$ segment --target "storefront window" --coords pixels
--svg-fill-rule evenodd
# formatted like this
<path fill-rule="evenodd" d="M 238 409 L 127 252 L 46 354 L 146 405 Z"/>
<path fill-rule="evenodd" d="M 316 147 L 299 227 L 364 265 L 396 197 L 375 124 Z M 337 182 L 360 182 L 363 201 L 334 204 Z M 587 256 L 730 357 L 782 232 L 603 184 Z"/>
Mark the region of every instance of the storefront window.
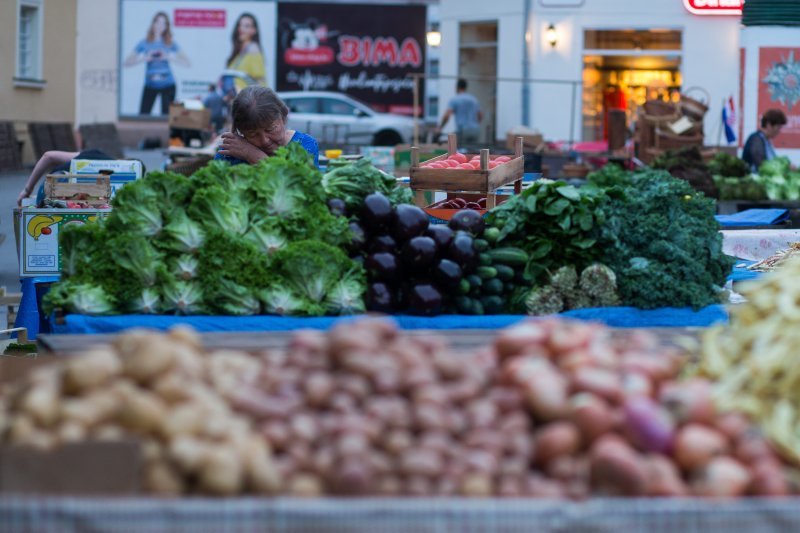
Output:
<path fill-rule="evenodd" d="M 583 120 L 583 139 L 589 142 L 608 139 L 608 114 L 611 109 L 625 109 L 629 128 L 636 116 L 637 110 L 646 100 L 653 99 L 675 101 L 679 99 L 682 80 L 680 71 L 681 61 L 681 32 L 677 30 L 654 29 L 650 30 L 585 30 L 584 36 L 582 116 Z"/>

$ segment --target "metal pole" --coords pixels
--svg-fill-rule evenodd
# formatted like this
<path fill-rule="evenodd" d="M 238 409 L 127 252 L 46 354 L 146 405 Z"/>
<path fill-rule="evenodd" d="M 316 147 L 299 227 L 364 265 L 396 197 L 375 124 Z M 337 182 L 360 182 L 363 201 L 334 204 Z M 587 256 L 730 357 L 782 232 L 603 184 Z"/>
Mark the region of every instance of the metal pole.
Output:
<path fill-rule="evenodd" d="M 527 80 L 530 73 L 530 44 L 527 39 L 529 28 L 530 6 L 530 0 L 523 0 L 523 50 L 522 79 Z M 530 89 L 527 82 L 523 81 L 522 84 L 522 124 L 526 126 L 530 125 Z"/>
<path fill-rule="evenodd" d="M 570 110 L 570 132 L 569 147 L 571 151 L 574 143 L 574 123 L 576 103 L 576 96 L 577 82 L 572 82 L 572 94 Z"/>
<path fill-rule="evenodd" d="M 419 109 L 419 75 L 415 75 L 413 79 L 413 143 L 414 147 L 419 145 L 418 111 Z"/>

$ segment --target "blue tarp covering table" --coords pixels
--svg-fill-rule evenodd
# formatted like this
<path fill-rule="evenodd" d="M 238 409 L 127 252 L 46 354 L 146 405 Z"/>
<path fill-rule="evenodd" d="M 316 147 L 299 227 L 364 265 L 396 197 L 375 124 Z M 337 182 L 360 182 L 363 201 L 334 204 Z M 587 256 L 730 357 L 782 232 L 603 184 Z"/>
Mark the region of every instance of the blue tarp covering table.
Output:
<path fill-rule="evenodd" d="M 732 273 L 726 278 L 730 281 L 735 282 L 747 281 L 757 279 L 765 273 L 752 270 L 748 270 L 748 266 L 755 264 L 758 261 L 754 261 L 739 259 L 735 264 Z"/>
<path fill-rule="evenodd" d="M 734 214 L 720 215 L 716 215 L 715 217 L 722 227 L 742 227 L 765 226 L 782 223 L 789 218 L 789 211 L 786 209 L 773 208 L 767 209 L 754 208 L 738 212 Z"/>
<path fill-rule="evenodd" d="M 201 332 L 240 331 L 285 331 L 305 328 L 326 329 L 336 322 L 342 320 L 351 320 L 355 317 L 317 317 L 305 318 L 270 316 L 235 317 L 229 316 L 192 316 L 136 315 L 101 316 L 67 315 L 63 324 L 53 324 L 53 334 L 94 334 L 115 333 L 131 327 L 142 327 L 164 330 L 177 324 L 186 324 Z M 564 312 L 562 316 L 575 319 L 599 321 L 613 327 L 705 327 L 718 322 L 727 321 L 727 313 L 722 305 L 712 305 L 697 311 L 687 308 L 667 308 L 644 310 L 627 307 L 583 309 Z M 398 315 L 392 317 L 402 329 L 496 329 L 508 326 L 529 317 L 518 315 L 493 315 L 485 316 L 443 315 L 432 317 Z"/>

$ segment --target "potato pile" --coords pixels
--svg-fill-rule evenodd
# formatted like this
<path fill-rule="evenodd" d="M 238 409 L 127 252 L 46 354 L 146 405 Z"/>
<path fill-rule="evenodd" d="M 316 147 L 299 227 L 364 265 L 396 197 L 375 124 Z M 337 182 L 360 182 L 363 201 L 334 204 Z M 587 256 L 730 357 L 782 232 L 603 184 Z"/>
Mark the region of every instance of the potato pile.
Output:
<path fill-rule="evenodd" d="M 224 398 L 224 393 L 258 377 L 258 361 L 243 352 L 201 353 L 198 335 L 180 327 L 165 335 L 142 331 L 133 331 L 120 335 L 109 349 L 95 349 L 83 355 L 33 371 L 25 381 L 16 385 L 4 395 L 3 438 L 4 443 L 48 449 L 63 443 L 87 440 L 116 440 L 134 437 L 141 440 L 145 463 L 144 486 L 150 492 L 169 495 L 192 493 L 231 495 L 247 492 L 271 495 L 279 490 L 281 481 L 266 440 L 252 430 L 248 419 L 233 412 Z"/>
<path fill-rule="evenodd" d="M 731 497 L 747 495 L 784 495 L 799 490 L 790 483 L 797 474 L 782 463 L 765 438 L 739 413 L 718 414 L 713 405 L 711 383 L 704 379 L 675 380 L 685 361 L 676 350 L 660 347 L 653 336 L 635 333 L 632 337 L 611 339 L 608 329 L 594 325 L 550 320 L 527 323 L 502 331 L 494 342 L 504 375 L 522 388 L 536 426 L 534 433 L 534 464 L 551 477 L 563 482 L 565 472 L 577 474 L 592 495 L 619 496 L 680 496 Z"/>
<path fill-rule="evenodd" d="M 743 285 L 741 292 L 748 302 L 731 307 L 730 327 L 718 326 L 707 331 L 703 338 L 702 355 L 696 369 L 698 374 L 715 380 L 714 400 L 720 409 L 740 411 L 760 422 L 765 432 L 780 451 L 795 462 L 800 461 L 800 378 L 800 367 L 797 363 L 800 346 L 800 287 L 797 281 L 800 276 L 800 258 L 793 258 L 759 280 Z"/>
<path fill-rule="evenodd" d="M 713 407 L 710 382 L 699 378 L 675 381 L 685 357 L 677 349 L 661 347 L 654 337 L 639 332 L 616 338 L 602 325 L 551 319 L 531 320 L 500 332 L 493 343 L 464 354 L 451 350 L 441 337 L 402 335 L 393 323 L 373 318 L 338 324 L 328 332 L 298 331 L 285 349 L 251 354 L 227 350 L 203 352 L 194 333 L 180 328 L 165 335 L 136 331 L 119 336 L 111 349 L 97 350 L 35 372 L 6 396 L 4 442 L 47 448 L 66 442 L 134 436 L 144 441 L 147 489 L 155 493 L 231 495 L 249 493 L 285 495 L 531 497 L 583 499 L 592 496 L 704 496 L 781 495 L 795 492 L 786 468 L 764 438 L 739 414 L 718 415 Z"/>

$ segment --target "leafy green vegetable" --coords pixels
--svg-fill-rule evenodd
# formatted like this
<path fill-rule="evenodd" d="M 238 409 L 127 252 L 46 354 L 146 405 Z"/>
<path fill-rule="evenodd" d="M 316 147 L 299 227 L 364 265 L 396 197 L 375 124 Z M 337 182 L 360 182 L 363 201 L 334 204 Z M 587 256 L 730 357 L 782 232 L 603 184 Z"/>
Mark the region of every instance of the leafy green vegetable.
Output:
<path fill-rule="evenodd" d="M 238 316 L 255 315 L 259 313 L 261 306 L 259 300 L 256 296 L 250 289 L 226 279 L 222 279 L 219 288 L 213 295 L 213 307 L 224 314 Z"/>
<path fill-rule="evenodd" d="M 790 165 L 790 160 L 786 157 L 781 156 L 773 159 L 764 161 L 759 168 L 759 174 L 753 179 L 764 188 L 767 198 L 771 200 L 800 200 L 800 172 L 792 171 Z"/>
<path fill-rule="evenodd" d="M 205 233 L 199 224 L 188 217 L 183 209 L 178 209 L 172 214 L 170 222 L 164 228 L 162 238 L 156 243 L 168 249 L 183 253 L 196 253 L 202 246 L 205 240 Z"/>
<path fill-rule="evenodd" d="M 365 289 L 364 284 L 351 277 L 341 280 L 334 284 L 332 288 L 328 292 L 325 303 L 328 314 L 339 315 L 364 313 L 366 310 L 364 300 L 364 295 Z"/>
<path fill-rule="evenodd" d="M 176 257 L 172 262 L 172 266 L 171 273 L 178 279 L 188 281 L 196 278 L 199 273 L 199 261 L 195 256 L 189 255 L 182 255 Z"/>
<path fill-rule="evenodd" d="M 704 162 L 702 154 L 697 146 L 693 146 L 674 151 L 667 151 L 652 162 L 652 168 L 666 170 L 673 176 L 687 181 L 693 188 L 711 198 L 717 197 L 718 193 L 714 184 L 712 173 Z"/>
<path fill-rule="evenodd" d="M 385 195 L 393 205 L 400 203 L 412 203 L 413 194 L 408 187 L 399 187 L 395 178 L 374 167 L 369 159 L 363 158 L 351 164 L 337 167 L 325 174 L 322 179 L 322 187 L 329 198 L 338 198 L 344 201 L 348 210 L 352 212 L 361 206 L 365 197 L 375 192 L 379 192 Z"/>
<path fill-rule="evenodd" d="M 596 223 L 594 210 L 600 197 L 599 189 L 590 187 L 578 189 L 564 182 L 541 179 L 518 195 L 505 202 L 490 212 L 487 221 L 488 225 L 501 229 L 496 245 L 500 247 L 511 246 L 521 248 L 530 255 L 524 273 L 533 284 L 546 282 L 548 271 L 553 271 L 566 264 L 581 269 L 596 259 L 600 252 L 594 247 L 595 241 L 592 231 Z"/>
<path fill-rule="evenodd" d="M 157 314 L 161 312 L 162 308 L 161 296 L 155 288 L 144 288 L 141 292 L 130 304 L 127 308 L 132 312 L 138 314 Z"/>
<path fill-rule="evenodd" d="M 162 286 L 164 311 L 172 311 L 182 315 L 189 315 L 208 314 L 208 310 L 204 302 L 204 295 L 200 285 L 195 282 L 173 281 L 171 280 Z"/>
<path fill-rule="evenodd" d="M 600 261 L 610 267 L 616 274 L 622 304 L 646 309 L 662 307 L 681 307 L 690 306 L 696 309 L 717 302 L 719 287 L 723 285 L 734 261 L 722 252 L 722 238 L 714 215 L 716 211 L 714 201 L 695 191 L 686 181 L 672 177 L 665 171 L 648 170 L 630 174 L 623 180 L 624 184 L 605 189 L 605 196 L 597 207 L 596 215 L 602 222 L 596 226 L 594 234 L 601 254 Z"/>
<path fill-rule="evenodd" d="M 746 176 L 750 173 L 748 165 L 741 159 L 733 155 L 723 152 L 718 152 L 708 164 L 708 168 L 713 175 L 727 177 L 742 177 Z"/>
<path fill-rule="evenodd" d="M 102 315 L 114 313 L 115 307 L 114 298 L 105 291 L 101 286 L 88 283 L 77 283 L 68 279 L 54 285 L 43 298 L 43 310 L 46 314 L 50 314 L 57 308 L 62 308 L 69 312 L 87 315 Z"/>
<path fill-rule="evenodd" d="M 112 200 L 112 211 L 106 222 L 113 232 L 135 232 L 145 236 L 156 236 L 162 231 L 163 223 L 159 193 L 149 187 L 156 181 L 144 178 L 130 183 L 124 187 L 120 188 Z"/>
<path fill-rule="evenodd" d="M 288 287 L 276 285 L 258 292 L 258 296 L 263 305 L 264 311 L 269 314 L 282 315 L 309 315 L 311 316 L 324 314 L 324 310 L 321 305 L 308 303 L 303 297 L 296 294 Z"/>

